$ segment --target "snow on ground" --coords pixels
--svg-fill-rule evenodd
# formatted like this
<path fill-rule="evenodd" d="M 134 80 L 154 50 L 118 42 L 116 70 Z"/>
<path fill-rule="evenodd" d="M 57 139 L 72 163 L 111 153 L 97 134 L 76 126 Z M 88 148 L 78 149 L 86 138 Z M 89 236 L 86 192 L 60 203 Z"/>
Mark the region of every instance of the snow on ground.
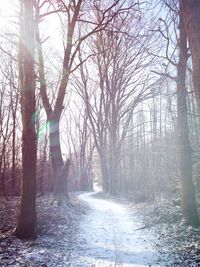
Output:
<path fill-rule="evenodd" d="M 61 207 L 57 208 L 52 205 L 52 197 L 40 197 L 37 201 L 39 237 L 34 241 L 23 241 L 11 236 L 10 235 L 15 225 L 16 218 L 15 214 L 17 203 L 13 204 L 13 202 L 9 204 L 10 209 L 6 212 L 7 207 L 3 210 L 4 218 L 0 216 L 0 222 L 2 227 L 0 227 L 0 267 L 6 267 L 10 266 L 15 267 L 60 267 L 67 266 L 66 263 L 69 262 L 69 257 L 76 244 L 77 234 L 80 223 L 85 212 L 85 208 L 82 204 L 81 206 L 75 197 L 71 200 L 74 207 Z M 8 228 L 5 223 L 7 221 Z"/>
<path fill-rule="evenodd" d="M 126 206 L 108 200 L 93 198 L 92 196 L 96 193 L 88 193 L 79 196 L 79 198 L 87 203 L 91 208 L 80 225 L 80 231 L 78 243 L 75 249 L 71 255 L 71 266 L 87 267 L 98 266 L 106 267 L 121 266 L 125 267 L 132 266 L 166 266 L 166 260 L 155 247 L 154 242 L 156 238 L 149 230 L 137 230 L 142 227 L 142 223 L 136 214 L 127 209 Z"/>
<path fill-rule="evenodd" d="M 147 266 L 156 267 L 166 266 L 193 267 L 199 266 L 200 250 L 198 246 L 200 234 L 198 229 L 187 228 L 174 221 L 168 223 L 167 218 L 174 219 L 173 212 L 170 211 L 169 206 L 156 208 L 157 214 L 150 204 L 131 204 L 125 201 L 118 201 L 100 198 L 101 194 L 89 193 L 83 193 L 76 196 L 71 195 L 72 207 L 68 207 L 56 208 L 51 205 L 52 197 L 41 197 L 37 199 L 39 234 L 39 238 L 35 241 L 22 241 L 10 236 L 16 221 L 16 210 L 18 199 L 14 199 L 8 203 L 1 199 L 0 204 L 1 215 L 0 218 L 0 267 L 85 267 L 143 267 Z M 161 212 L 163 212 L 163 223 L 160 219 Z M 175 215 L 179 212 L 175 209 Z"/>

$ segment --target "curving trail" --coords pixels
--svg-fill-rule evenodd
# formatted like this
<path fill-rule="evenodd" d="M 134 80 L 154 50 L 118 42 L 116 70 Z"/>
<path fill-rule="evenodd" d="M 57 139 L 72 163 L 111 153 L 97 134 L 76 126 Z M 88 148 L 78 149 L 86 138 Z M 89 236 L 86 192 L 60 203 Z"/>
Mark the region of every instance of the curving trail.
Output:
<path fill-rule="evenodd" d="M 98 199 L 93 197 L 94 193 L 86 193 L 79 196 L 81 200 L 86 202 L 91 208 L 87 213 L 81 224 L 78 235 L 78 238 L 75 250 L 72 252 L 69 266 L 84 267 L 109 267 L 120 266 L 124 267 L 161 266 L 166 266 L 163 259 L 160 257 L 162 256 L 156 249 L 154 245 L 156 238 L 150 231 L 145 229 L 141 230 L 137 230 L 142 226 L 141 222 L 136 213 L 132 212 L 125 206 L 108 200 Z"/>

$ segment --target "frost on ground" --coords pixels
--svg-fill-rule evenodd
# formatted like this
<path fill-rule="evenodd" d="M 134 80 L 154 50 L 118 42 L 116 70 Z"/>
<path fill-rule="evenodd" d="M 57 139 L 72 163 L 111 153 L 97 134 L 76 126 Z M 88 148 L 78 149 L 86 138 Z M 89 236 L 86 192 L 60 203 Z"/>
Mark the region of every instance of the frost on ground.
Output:
<path fill-rule="evenodd" d="M 8 203 L 1 200 L 0 234 L 0 266 L 5 267 L 9 266 L 18 267 L 46 267 L 52 266 L 54 267 L 65 266 L 66 262 L 69 262 L 69 258 L 72 250 L 73 250 L 76 243 L 77 233 L 80 221 L 85 211 L 85 207 L 79 203 L 79 201 L 73 197 L 71 199 L 73 206 L 71 207 L 67 207 L 57 208 L 52 206 L 52 197 L 41 197 L 37 199 L 38 215 L 38 226 L 39 236 L 36 241 L 22 241 L 10 235 L 14 227 L 16 219 L 16 208 L 18 205 L 18 199 L 13 200 Z"/>
<path fill-rule="evenodd" d="M 16 208 L 18 201 L 17 199 L 7 202 L 1 200 L 0 235 L 0 266 L 5 267 L 9 266 L 36 267 L 103 267 L 108 267 L 121 266 L 125 267 L 160 266 L 192 266 L 196 267 L 199 266 L 200 252 L 199 246 L 200 234 L 198 230 L 186 227 L 180 224 L 181 218 L 180 211 L 178 207 L 168 205 L 156 206 L 152 204 L 134 204 L 124 201 L 117 201 L 95 197 L 93 193 L 80 194 L 79 199 L 71 195 L 73 207 L 56 208 L 51 205 L 51 197 L 42 197 L 38 198 L 38 212 L 39 238 L 35 241 L 21 241 L 11 236 L 16 218 Z"/>
<path fill-rule="evenodd" d="M 156 236 L 153 233 L 146 229 L 139 231 L 138 230 L 142 226 L 140 218 L 136 213 L 136 211 L 129 210 L 126 205 L 120 204 L 113 201 L 103 199 L 93 198 L 93 193 L 89 193 L 80 196 L 81 199 L 88 203 L 91 209 L 87 214 L 82 222 L 80 234 L 77 246 L 74 252 L 73 251 L 71 261 L 73 264 L 72 266 L 84 267 L 101 266 L 107 267 L 122 266 L 126 267 L 131 266 L 167 266 L 166 263 L 169 262 L 169 258 L 161 255 L 154 244 Z M 76 257 L 73 259 L 73 253 Z"/>
<path fill-rule="evenodd" d="M 136 205 L 136 208 L 143 219 L 146 228 L 151 229 L 157 236 L 156 246 L 160 249 L 162 254 L 165 255 L 170 254 L 173 261 L 173 266 L 188 267 L 196 267 L 200 266 L 200 228 L 195 228 L 188 226 L 184 225 L 182 222 L 181 210 L 180 206 L 168 201 L 164 201 L 163 203 L 151 204 L 144 203 Z"/>

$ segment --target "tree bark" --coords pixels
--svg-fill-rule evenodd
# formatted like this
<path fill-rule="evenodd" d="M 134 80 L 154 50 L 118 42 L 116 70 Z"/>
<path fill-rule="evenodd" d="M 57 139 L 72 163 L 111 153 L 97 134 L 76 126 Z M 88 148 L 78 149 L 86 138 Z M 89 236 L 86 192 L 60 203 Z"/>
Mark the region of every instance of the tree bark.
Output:
<path fill-rule="evenodd" d="M 193 69 L 192 74 L 195 93 L 199 117 L 200 115 L 200 14 L 200 1 L 198 0 L 182 0 L 183 10 L 183 16 L 185 25 L 187 32 L 189 44 L 190 49 L 192 58 L 192 65 Z"/>
<path fill-rule="evenodd" d="M 23 77 L 23 81 L 21 81 L 21 92 L 23 133 L 22 142 L 22 161 L 23 175 L 22 196 L 21 200 L 20 213 L 18 219 L 17 226 L 15 231 L 15 235 L 19 238 L 28 238 L 33 239 L 37 237 L 36 220 L 36 146 L 35 115 L 35 84 L 34 61 L 34 41 L 33 18 L 33 0 L 25 0 L 22 2 L 23 12 L 23 17 L 22 30 L 23 34 L 22 38 L 23 48 L 22 61 Z"/>
<path fill-rule="evenodd" d="M 60 142 L 60 141 L 59 120 L 50 118 L 52 119 L 47 120 L 49 121 L 49 133 L 50 149 L 50 153 L 53 170 L 55 184 L 54 185 L 54 193 L 56 200 L 56 202 L 57 200 L 59 205 L 63 203 L 67 200 L 69 199 L 68 192 L 67 181 L 67 177 L 68 175 L 70 162 L 68 161 L 66 162 L 67 168 L 68 169 L 65 168 L 62 157 Z"/>
<path fill-rule="evenodd" d="M 187 48 L 187 36 L 185 28 L 183 21 L 183 8 L 181 5 L 180 14 L 180 28 L 179 51 L 180 55 L 179 60 L 177 67 L 177 97 L 178 119 L 178 133 L 180 164 L 181 179 L 182 193 L 182 208 L 183 216 L 187 225 L 199 226 L 199 222 L 196 204 L 194 187 L 192 179 L 192 153 L 189 140 L 188 126 L 187 117 L 186 86 L 185 85 L 186 71 L 187 57 L 188 59 Z"/>

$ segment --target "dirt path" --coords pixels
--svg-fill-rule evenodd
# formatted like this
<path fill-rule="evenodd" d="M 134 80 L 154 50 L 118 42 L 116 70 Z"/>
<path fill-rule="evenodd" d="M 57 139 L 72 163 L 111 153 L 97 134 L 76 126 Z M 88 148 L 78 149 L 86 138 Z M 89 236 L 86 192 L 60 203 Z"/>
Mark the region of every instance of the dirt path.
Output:
<path fill-rule="evenodd" d="M 81 224 L 77 242 L 75 249 L 71 254 L 70 264 L 66 266 L 87 267 L 103 267 L 124 266 L 122 267 L 131 266 L 167 266 L 165 259 L 161 257 L 162 255 L 157 251 L 155 246 L 156 238 L 148 229 L 137 230 L 142 226 L 141 221 L 137 214 L 129 210 L 124 206 L 111 201 L 100 199 L 93 197 L 94 193 L 87 193 L 79 196 L 81 200 L 86 202 L 90 206 L 91 210 L 86 214 L 84 219 Z"/>

